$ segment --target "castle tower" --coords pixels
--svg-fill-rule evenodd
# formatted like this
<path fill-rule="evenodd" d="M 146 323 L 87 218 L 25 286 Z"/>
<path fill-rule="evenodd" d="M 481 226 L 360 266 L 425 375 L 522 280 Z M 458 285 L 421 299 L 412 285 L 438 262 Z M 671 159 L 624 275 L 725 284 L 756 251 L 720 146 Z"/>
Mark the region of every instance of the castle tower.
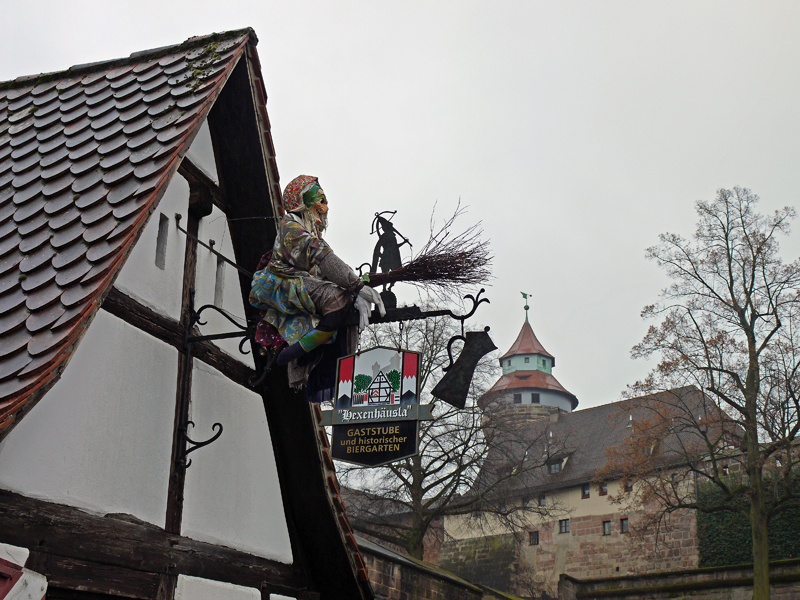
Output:
<path fill-rule="evenodd" d="M 529 405 L 532 412 L 548 413 L 555 409 L 566 412 L 572 412 L 578 405 L 577 397 L 565 389 L 551 373 L 555 363 L 555 357 L 546 351 L 535 335 L 528 321 L 526 309 L 526 319 L 516 340 L 508 351 L 499 359 L 503 374 L 500 378 L 480 400 L 480 405 L 484 406 L 493 400 L 502 399 L 503 404 Z"/>

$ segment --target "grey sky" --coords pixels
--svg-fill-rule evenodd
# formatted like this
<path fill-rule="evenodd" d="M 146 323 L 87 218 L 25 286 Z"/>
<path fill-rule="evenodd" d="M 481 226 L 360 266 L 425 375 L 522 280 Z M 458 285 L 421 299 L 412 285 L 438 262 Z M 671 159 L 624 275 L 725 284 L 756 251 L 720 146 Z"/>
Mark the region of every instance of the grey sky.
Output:
<path fill-rule="evenodd" d="M 283 185 L 300 172 L 319 176 L 331 203 L 330 244 L 353 265 L 369 260 L 374 240 L 368 236 L 371 217 L 377 210 L 398 209 L 395 225 L 419 247 L 427 237 L 427 223 L 435 201 L 439 217 L 451 214 L 459 198 L 469 208 L 463 226 L 481 220 L 495 256 L 495 280 L 487 292 L 492 304 L 477 314 L 503 352 L 510 346 L 524 319 L 519 291 L 532 292 L 531 324 L 544 347 L 558 358 L 554 376 L 587 407 L 616 400 L 624 386 L 645 374 L 650 364 L 629 359 L 629 351 L 647 329 L 638 312 L 655 299 L 665 280 L 643 254 L 664 230 L 690 235 L 694 227 L 693 201 L 712 198 L 717 187 L 747 186 L 762 197 L 763 210 L 798 204 L 800 149 L 800 4 L 793 2 L 686 2 L 380 1 L 114 1 L 3 0 L 5 56 L 0 61 L 0 80 L 123 56 L 132 52 L 181 42 L 190 36 L 250 26 L 257 32 L 279 169 Z M 783 243 L 788 256 L 798 256 L 800 242 Z"/>

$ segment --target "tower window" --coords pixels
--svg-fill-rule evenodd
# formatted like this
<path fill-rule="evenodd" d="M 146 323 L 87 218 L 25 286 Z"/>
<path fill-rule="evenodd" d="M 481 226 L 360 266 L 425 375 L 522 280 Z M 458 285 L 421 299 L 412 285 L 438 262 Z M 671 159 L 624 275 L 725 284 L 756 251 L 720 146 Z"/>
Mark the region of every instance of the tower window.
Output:
<path fill-rule="evenodd" d="M 535 404 L 540 404 L 540 394 L 538 393 L 532 393 L 531 398 L 532 403 Z"/>
<path fill-rule="evenodd" d="M 511 364 L 511 360 L 509 360 L 511 359 L 507 360 L 507 366 L 509 366 L 510 368 Z"/>
<path fill-rule="evenodd" d="M 522 394 L 520 393 L 517 393 L 513 394 L 513 400 L 514 404 L 521 404 L 522 402 Z"/>
<path fill-rule="evenodd" d="M 529 363 L 530 361 L 529 357 L 525 357 L 524 360 L 525 363 Z"/>
<path fill-rule="evenodd" d="M 621 518 L 620 521 L 621 532 L 623 533 L 627 533 L 629 531 L 629 527 L 628 518 Z"/>
<path fill-rule="evenodd" d="M 569 533 L 570 531 L 570 523 L 569 519 L 561 519 L 563 520 L 559 520 L 559 533 L 563 534 L 565 533 Z"/>
<path fill-rule="evenodd" d="M 609 521 L 603 521 L 603 535 L 606 536 L 610 536 L 611 534 L 611 522 Z"/>
<path fill-rule="evenodd" d="M 539 545 L 539 532 L 537 531 L 530 531 L 529 534 L 529 545 L 533 546 L 535 545 Z"/>

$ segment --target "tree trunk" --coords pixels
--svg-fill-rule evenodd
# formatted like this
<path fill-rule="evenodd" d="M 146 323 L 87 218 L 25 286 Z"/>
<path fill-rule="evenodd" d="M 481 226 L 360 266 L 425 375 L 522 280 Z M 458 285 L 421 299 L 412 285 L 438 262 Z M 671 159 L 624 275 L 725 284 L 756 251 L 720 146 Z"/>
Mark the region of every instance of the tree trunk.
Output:
<path fill-rule="evenodd" d="M 754 569 L 753 600 L 769 600 L 770 596 L 769 563 L 768 532 L 768 522 L 764 502 L 762 486 L 758 486 L 754 491 L 750 517 L 752 533 Z"/>
<path fill-rule="evenodd" d="M 756 448 L 748 447 L 748 464 L 751 492 L 750 520 L 752 534 L 754 578 L 753 583 L 753 600 L 770 600 L 768 530 L 768 519 L 764 486 L 762 471 L 757 461 L 759 457 Z M 757 446 L 757 442 L 753 443 L 752 439 L 748 439 L 748 446 Z"/>
<path fill-rule="evenodd" d="M 423 540 L 415 537 L 413 540 L 410 540 L 410 544 L 407 546 L 407 550 L 412 558 L 420 560 L 424 560 L 424 547 Z"/>

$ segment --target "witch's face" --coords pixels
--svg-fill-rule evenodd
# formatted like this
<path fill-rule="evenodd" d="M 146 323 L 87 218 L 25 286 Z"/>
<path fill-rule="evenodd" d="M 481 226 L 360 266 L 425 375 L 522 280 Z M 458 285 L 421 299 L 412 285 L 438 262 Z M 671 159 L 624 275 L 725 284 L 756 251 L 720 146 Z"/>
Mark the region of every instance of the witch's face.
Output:
<path fill-rule="evenodd" d="M 324 230 L 327 225 L 327 216 L 329 209 L 328 201 L 321 189 L 319 189 L 318 198 L 315 203 L 311 205 L 310 210 L 314 212 L 317 224 Z"/>

